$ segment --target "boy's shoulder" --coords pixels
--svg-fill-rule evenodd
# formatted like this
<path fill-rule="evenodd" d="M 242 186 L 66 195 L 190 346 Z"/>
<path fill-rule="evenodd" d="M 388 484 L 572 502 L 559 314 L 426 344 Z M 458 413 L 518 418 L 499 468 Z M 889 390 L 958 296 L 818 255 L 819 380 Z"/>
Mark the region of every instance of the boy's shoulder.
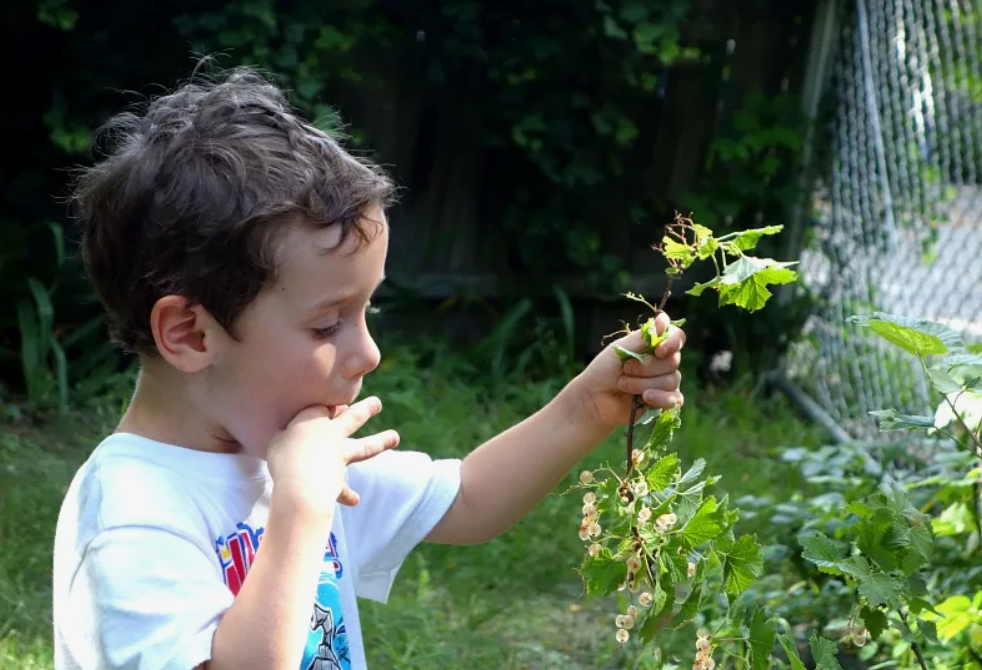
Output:
<path fill-rule="evenodd" d="M 133 434 L 115 433 L 103 440 L 76 473 L 63 502 L 59 527 L 72 525 L 80 542 L 108 529 L 132 526 L 151 526 L 184 534 L 190 531 L 206 532 L 205 510 L 220 507 L 227 488 L 244 488 L 255 497 L 263 492 L 268 475 L 256 460 L 244 463 L 241 457 L 204 453 L 157 442 Z"/>

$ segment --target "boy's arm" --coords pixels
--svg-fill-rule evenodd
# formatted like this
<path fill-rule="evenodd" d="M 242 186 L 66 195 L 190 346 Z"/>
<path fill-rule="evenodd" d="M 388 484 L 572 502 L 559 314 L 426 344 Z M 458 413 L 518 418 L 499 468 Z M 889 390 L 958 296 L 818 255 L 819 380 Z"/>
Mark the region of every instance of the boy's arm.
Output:
<path fill-rule="evenodd" d="M 285 487 L 273 491 L 268 519 L 261 546 L 240 591 L 231 607 L 226 611 L 215 633 L 212 644 L 212 658 L 204 667 L 210 670 L 243 670 L 251 668 L 295 670 L 301 661 L 315 594 L 334 513 L 333 506 L 326 508 L 302 494 Z"/>
<path fill-rule="evenodd" d="M 643 364 L 632 359 L 622 365 L 611 345 L 599 354 L 586 370 L 569 383 L 550 403 L 533 415 L 483 444 L 463 460 L 460 492 L 445 516 L 427 537 L 428 541 L 451 544 L 473 544 L 493 539 L 515 524 L 554 488 L 572 467 L 601 442 L 615 427 L 628 421 L 633 394 L 642 395 L 648 407 L 669 408 L 681 403 L 678 368 L 680 352 L 685 340 L 683 332 L 673 328 L 672 333 Z M 636 331 L 613 344 L 635 351 L 644 351 L 640 333 Z M 668 316 L 663 314 L 658 317 L 659 333 L 668 326 Z"/>
<path fill-rule="evenodd" d="M 208 670 L 295 670 L 301 662 L 315 596 L 337 501 L 357 503 L 358 497 L 344 483 L 345 465 L 367 459 L 397 445 L 399 436 L 392 430 L 355 440 L 349 437 L 382 408 L 378 398 L 370 397 L 351 406 L 334 418 L 326 407 L 303 410 L 272 442 L 267 457 L 273 488 L 266 527 L 260 547 L 241 589 L 231 607 L 225 612 L 212 640 L 212 657 L 204 667 Z"/>

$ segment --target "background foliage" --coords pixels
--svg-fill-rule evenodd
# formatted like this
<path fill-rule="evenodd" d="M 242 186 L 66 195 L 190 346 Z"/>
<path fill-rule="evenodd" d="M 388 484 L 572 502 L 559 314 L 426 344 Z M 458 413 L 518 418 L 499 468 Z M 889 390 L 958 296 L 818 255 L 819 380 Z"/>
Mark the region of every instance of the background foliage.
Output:
<path fill-rule="evenodd" d="M 691 210 L 718 229 L 780 222 L 799 194 L 792 178 L 801 149 L 802 123 L 797 95 L 812 4 L 757 0 L 736 5 L 720 0 L 577 0 L 573 2 L 337 0 L 327 4 L 310 0 L 180 0 L 134 4 L 113 0 L 20 0 L 0 7 L 0 38 L 9 62 L 32 65 L 11 68 L 7 90 L 18 102 L 4 107 L 4 149 L 0 163 L 0 381 L 9 392 L 28 392 L 33 401 L 64 406 L 78 382 L 108 373 L 118 362 L 105 344 L 98 310 L 77 259 L 75 232 L 64 213 L 70 167 L 90 162 L 90 136 L 103 120 L 126 104 L 161 92 L 190 74 L 200 54 L 214 54 L 218 65 L 252 64 L 268 69 L 290 90 L 293 103 L 324 127 L 345 130 L 354 147 L 388 164 L 406 192 L 395 212 L 391 276 L 407 289 L 390 297 L 411 309 L 480 304 L 496 323 L 521 298 L 536 300 L 537 311 L 566 315 L 554 294 L 568 295 L 580 325 L 590 320 L 599 298 L 610 299 L 635 276 L 658 276 L 647 248 L 676 209 Z M 730 349 L 746 337 L 756 342 L 740 360 L 764 366 L 801 312 L 784 309 L 752 322 L 727 313 L 702 315 L 689 342 Z M 597 329 L 576 328 L 574 348 L 580 352 L 597 347 Z M 450 279 L 440 291 L 419 292 L 419 280 L 434 276 Z M 523 350 L 535 329 L 523 322 L 513 348 Z"/>

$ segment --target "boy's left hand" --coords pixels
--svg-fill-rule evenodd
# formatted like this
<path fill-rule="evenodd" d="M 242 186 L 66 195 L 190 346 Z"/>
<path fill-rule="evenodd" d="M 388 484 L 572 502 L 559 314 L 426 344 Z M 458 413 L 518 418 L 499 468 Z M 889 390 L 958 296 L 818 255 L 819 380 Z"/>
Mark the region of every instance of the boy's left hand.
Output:
<path fill-rule="evenodd" d="M 684 399 L 679 389 L 681 378 L 679 370 L 681 350 L 685 343 L 685 333 L 679 328 L 670 326 L 670 317 L 664 311 L 655 319 L 658 335 L 670 328 L 668 338 L 656 347 L 654 355 L 645 355 L 643 363 L 632 358 L 622 363 L 613 347 L 615 344 L 630 351 L 643 352 L 645 348 L 640 328 L 608 345 L 567 388 L 566 392 L 573 394 L 574 407 L 581 417 L 601 428 L 609 430 L 629 422 L 633 395 L 639 395 L 647 408 L 669 409 L 683 403 Z M 640 409 L 636 418 L 640 418 L 645 409 Z"/>

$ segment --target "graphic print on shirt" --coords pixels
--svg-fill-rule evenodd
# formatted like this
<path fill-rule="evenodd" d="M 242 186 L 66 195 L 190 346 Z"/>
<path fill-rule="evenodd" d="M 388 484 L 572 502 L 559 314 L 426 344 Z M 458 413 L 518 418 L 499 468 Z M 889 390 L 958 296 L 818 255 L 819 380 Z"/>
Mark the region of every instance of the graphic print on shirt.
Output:
<path fill-rule="evenodd" d="M 343 575 L 343 566 L 340 560 L 335 533 L 331 533 L 325 552 L 315 602 L 300 670 L 351 670 L 350 652 L 341 604 L 341 596 L 338 581 Z M 263 526 L 254 530 L 248 523 L 238 523 L 236 532 L 216 539 L 215 546 L 225 583 L 234 595 L 238 594 L 258 550 L 264 531 Z"/>
<path fill-rule="evenodd" d="M 237 595 L 257 552 L 264 530 L 263 526 L 255 530 L 247 523 L 238 523 L 236 532 L 216 539 L 215 546 L 225 582 L 233 594 Z"/>

